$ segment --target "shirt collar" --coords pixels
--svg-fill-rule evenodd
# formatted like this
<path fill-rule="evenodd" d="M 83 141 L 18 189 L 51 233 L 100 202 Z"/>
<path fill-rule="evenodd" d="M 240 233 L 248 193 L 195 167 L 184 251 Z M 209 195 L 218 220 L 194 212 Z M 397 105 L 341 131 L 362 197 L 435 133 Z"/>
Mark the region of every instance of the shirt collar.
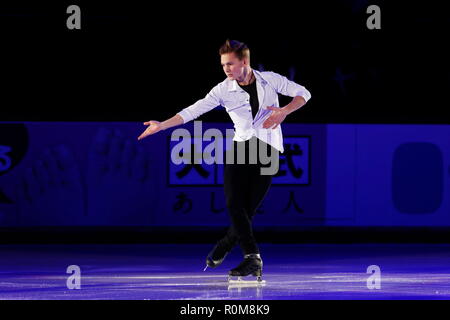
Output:
<path fill-rule="evenodd" d="M 237 81 L 235 80 L 231 80 L 230 82 L 229 80 L 228 91 L 232 92 L 230 91 L 236 91 L 238 86 Z"/>
<path fill-rule="evenodd" d="M 239 87 L 237 81 L 235 80 L 230 80 L 228 86 L 228 90 L 229 92 L 233 91 L 237 91 L 238 87 Z M 255 80 L 258 81 L 260 81 L 264 86 L 267 82 L 264 79 L 259 71 L 252 69 L 253 72 L 255 76 Z"/>

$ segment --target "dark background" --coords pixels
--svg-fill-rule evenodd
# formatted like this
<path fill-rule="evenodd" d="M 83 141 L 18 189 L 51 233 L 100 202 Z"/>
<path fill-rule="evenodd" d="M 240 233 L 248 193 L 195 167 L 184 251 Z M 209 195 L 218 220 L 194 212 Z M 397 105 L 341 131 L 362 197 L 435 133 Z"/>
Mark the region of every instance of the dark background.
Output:
<path fill-rule="evenodd" d="M 203 97 L 215 85 L 224 79 L 217 50 L 227 38 L 243 41 L 251 47 L 251 64 L 256 69 L 264 68 L 288 76 L 290 68 L 295 68 L 294 80 L 311 90 L 313 98 L 302 110 L 290 116 L 286 122 L 326 123 L 449 123 L 447 93 L 450 86 L 449 50 L 447 45 L 450 19 L 443 8 L 428 2 L 420 5 L 390 1 L 342 0 L 338 1 L 252 2 L 159 3 L 146 5 L 140 1 L 126 1 L 120 3 L 85 1 L 42 2 L 31 4 L 16 2 L 12 5 L 1 4 L 0 11 L 2 46 L 2 99 L 0 119 L 8 121 L 127 121 L 164 120 Z M 82 30 L 68 30 L 66 26 L 66 8 L 72 3 L 81 6 Z M 368 30 L 366 7 L 375 3 L 381 7 L 381 30 Z M 225 112 L 218 108 L 202 116 L 201 120 L 222 122 L 229 120 Z M 340 72 L 346 80 L 336 80 Z M 282 98 L 282 104 L 290 101 Z"/>

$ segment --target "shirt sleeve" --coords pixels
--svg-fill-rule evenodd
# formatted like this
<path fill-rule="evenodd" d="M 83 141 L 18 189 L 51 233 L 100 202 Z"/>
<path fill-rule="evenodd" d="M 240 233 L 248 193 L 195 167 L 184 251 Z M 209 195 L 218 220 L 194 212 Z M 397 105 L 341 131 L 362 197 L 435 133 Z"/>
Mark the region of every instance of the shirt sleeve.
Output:
<path fill-rule="evenodd" d="M 218 86 L 215 86 L 204 98 L 199 100 L 196 103 L 186 108 L 177 113 L 183 118 L 184 124 L 195 119 L 218 106 L 221 105 L 221 101 Z"/>
<path fill-rule="evenodd" d="M 298 96 L 302 96 L 306 102 L 311 98 L 311 94 L 305 87 L 298 84 L 292 81 L 281 75 L 274 72 L 268 72 L 270 75 L 270 82 L 274 87 L 277 92 L 283 95 L 293 97 Z"/>

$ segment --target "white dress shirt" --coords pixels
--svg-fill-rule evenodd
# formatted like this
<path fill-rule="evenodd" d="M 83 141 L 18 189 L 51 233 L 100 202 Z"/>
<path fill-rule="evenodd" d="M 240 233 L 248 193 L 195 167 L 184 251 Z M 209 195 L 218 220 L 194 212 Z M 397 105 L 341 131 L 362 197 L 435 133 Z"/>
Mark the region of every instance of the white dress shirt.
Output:
<path fill-rule="evenodd" d="M 214 87 L 206 96 L 192 105 L 182 110 L 178 113 L 183 119 L 185 123 L 193 120 L 218 106 L 223 106 L 228 113 L 234 124 L 234 141 L 245 141 L 250 139 L 254 136 L 263 141 L 271 145 L 282 153 L 284 152 L 281 125 L 274 129 L 269 128 L 265 129 L 262 127 L 264 122 L 270 115 L 272 111 L 267 109 L 268 106 L 279 107 L 278 93 L 289 97 L 302 96 L 306 102 L 310 99 L 311 95 L 309 91 L 304 87 L 274 72 L 261 72 L 256 70 L 252 70 L 255 75 L 259 105 L 259 109 L 254 119 L 253 119 L 250 101 L 250 95 L 239 87 L 236 80 L 232 80 L 228 78 Z"/>

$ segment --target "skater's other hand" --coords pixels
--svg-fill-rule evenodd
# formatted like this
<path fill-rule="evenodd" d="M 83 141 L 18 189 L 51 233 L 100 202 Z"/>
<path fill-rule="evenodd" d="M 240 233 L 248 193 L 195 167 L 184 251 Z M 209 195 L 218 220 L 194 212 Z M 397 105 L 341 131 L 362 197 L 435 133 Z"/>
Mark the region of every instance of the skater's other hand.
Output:
<path fill-rule="evenodd" d="M 271 129 L 275 129 L 279 124 L 283 122 L 287 115 L 286 111 L 281 108 L 274 107 L 272 106 L 268 106 L 267 109 L 272 111 L 272 113 L 268 119 L 263 123 L 263 128 L 267 129 L 273 127 L 271 126 L 275 126 Z"/>
<path fill-rule="evenodd" d="M 149 125 L 149 126 L 138 138 L 138 140 L 140 140 L 148 136 L 156 133 L 162 130 L 163 130 L 161 123 L 157 121 L 152 120 L 150 121 L 142 123 L 145 125 Z"/>

